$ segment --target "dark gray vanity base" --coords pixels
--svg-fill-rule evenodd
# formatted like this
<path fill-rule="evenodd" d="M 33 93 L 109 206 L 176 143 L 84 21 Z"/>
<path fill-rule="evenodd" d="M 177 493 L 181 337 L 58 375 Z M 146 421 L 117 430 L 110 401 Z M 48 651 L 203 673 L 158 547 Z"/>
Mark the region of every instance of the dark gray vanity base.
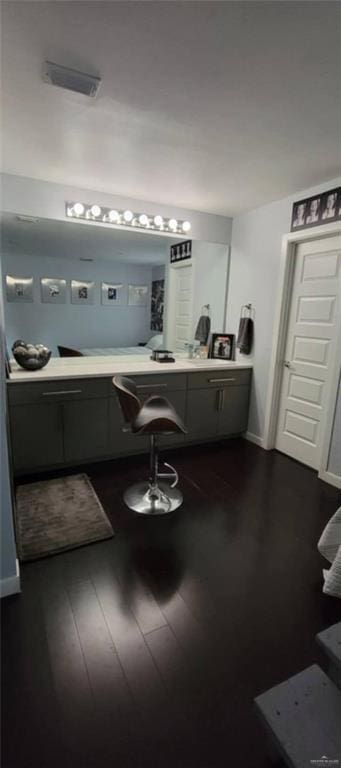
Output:
<path fill-rule="evenodd" d="M 9 415 L 13 469 L 16 475 L 63 467 L 140 453 L 148 452 L 148 438 L 122 431 L 122 416 L 111 379 L 90 377 L 82 379 L 65 379 L 56 381 L 11 383 L 8 387 Z M 176 435 L 161 438 L 160 443 L 164 448 L 221 439 L 243 433 L 247 427 L 251 373 L 251 368 L 226 373 L 213 371 L 186 374 L 144 375 L 134 376 L 141 398 L 145 399 L 153 394 L 164 395 L 170 400 L 183 419 L 189 432 L 185 437 Z"/>

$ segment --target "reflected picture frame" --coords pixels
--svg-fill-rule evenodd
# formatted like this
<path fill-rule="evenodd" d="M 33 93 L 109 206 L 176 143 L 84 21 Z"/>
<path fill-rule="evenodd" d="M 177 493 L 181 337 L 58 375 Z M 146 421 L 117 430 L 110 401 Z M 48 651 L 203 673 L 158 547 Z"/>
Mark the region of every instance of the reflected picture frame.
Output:
<path fill-rule="evenodd" d="M 81 305 L 94 305 L 94 297 L 95 281 L 89 281 L 71 280 L 71 300 L 72 304 Z"/>
<path fill-rule="evenodd" d="M 101 302 L 103 306 L 108 306 L 113 307 L 122 306 L 123 302 L 123 290 L 122 292 L 123 284 L 119 283 L 103 281 L 101 285 Z"/>
<path fill-rule="evenodd" d="M 6 275 L 6 297 L 8 302 L 25 303 L 33 303 L 34 299 L 33 292 L 33 277 L 18 277 L 11 275 Z"/>
<path fill-rule="evenodd" d="M 50 278 L 45 277 L 40 279 L 41 287 L 41 298 L 43 303 L 58 304 L 66 304 L 67 285 L 66 280 L 61 278 Z"/>
<path fill-rule="evenodd" d="M 148 296 L 148 285 L 134 285 L 130 284 L 128 287 L 128 305 L 133 306 L 147 306 Z"/>

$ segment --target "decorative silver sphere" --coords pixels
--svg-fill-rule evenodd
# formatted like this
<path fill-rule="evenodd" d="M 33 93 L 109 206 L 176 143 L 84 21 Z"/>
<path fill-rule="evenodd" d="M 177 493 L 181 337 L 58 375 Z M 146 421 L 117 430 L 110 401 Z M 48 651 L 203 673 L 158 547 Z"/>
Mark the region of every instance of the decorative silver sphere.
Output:
<path fill-rule="evenodd" d="M 18 340 L 13 343 L 12 349 L 13 355 L 17 363 L 23 368 L 29 370 L 37 370 L 46 366 L 50 359 L 51 355 L 51 351 L 45 346 L 41 344 L 35 345 Z"/>

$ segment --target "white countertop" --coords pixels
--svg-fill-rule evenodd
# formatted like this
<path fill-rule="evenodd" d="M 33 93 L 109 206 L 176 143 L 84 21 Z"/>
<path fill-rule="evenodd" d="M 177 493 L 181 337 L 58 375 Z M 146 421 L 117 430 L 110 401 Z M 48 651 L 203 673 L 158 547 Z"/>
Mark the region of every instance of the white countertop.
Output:
<path fill-rule="evenodd" d="M 10 375 L 9 383 L 43 381 L 61 379 L 68 379 L 91 377 L 108 377 L 118 374 L 128 375 L 176 373 L 184 373 L 214 370 L 225 371 L 233 369 L 248 369 L 253 367 L 250 363 L 215 360 L 211 359 L 205 360 L 178 359 L 175 363 L 159 363 L 152 361 L 138 358 L 134 360 L 131 356 L 102 357 L 51 358 L 46 367 L 36 371 L 28 371 L 19 367 L 15 361 L 11 360 L 12 371 Z"/>

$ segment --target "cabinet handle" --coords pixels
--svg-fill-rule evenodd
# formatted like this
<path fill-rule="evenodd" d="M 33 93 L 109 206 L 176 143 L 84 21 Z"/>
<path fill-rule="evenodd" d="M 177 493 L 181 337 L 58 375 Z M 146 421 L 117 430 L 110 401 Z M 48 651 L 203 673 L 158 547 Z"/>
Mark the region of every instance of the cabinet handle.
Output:
<path fill-rule="evenodd" d="M 167 384 L 165 383 L 161 383 L 163 384 L 151 384 L 141 385 L 137 385 L 137 389 L 145 389 L 162 388 L 167 388 Z"/>
<path fill-rule="evenodd" d="M 221 391 L 222 390 L 217 390 L 216 393 L 216 404 L 217 410 L 219 413 L 220 409 Z"/>
<path fill-rule="evenodd" d="M 235 381 L 235 378 L 212 378 L 207 380 L 209 383 L 230 382 Z"/>
<path fill-rule="evenodd" d="M 222 411 L 224 407 L 225 401 L 225 389 L 222 389 L 221 392 L 222 395 L 221 400 L 221 406 L 220 410 Z"/>
<path fill-rule="evenodd" d="M 44 392 L 41 394 L 44 396 L 52 396 L 61 395 L 74 394 L 78 394 L 82 393 L 82 389 L 77 389 L 73 390 L 60 390 L 56 391 Z"/>

